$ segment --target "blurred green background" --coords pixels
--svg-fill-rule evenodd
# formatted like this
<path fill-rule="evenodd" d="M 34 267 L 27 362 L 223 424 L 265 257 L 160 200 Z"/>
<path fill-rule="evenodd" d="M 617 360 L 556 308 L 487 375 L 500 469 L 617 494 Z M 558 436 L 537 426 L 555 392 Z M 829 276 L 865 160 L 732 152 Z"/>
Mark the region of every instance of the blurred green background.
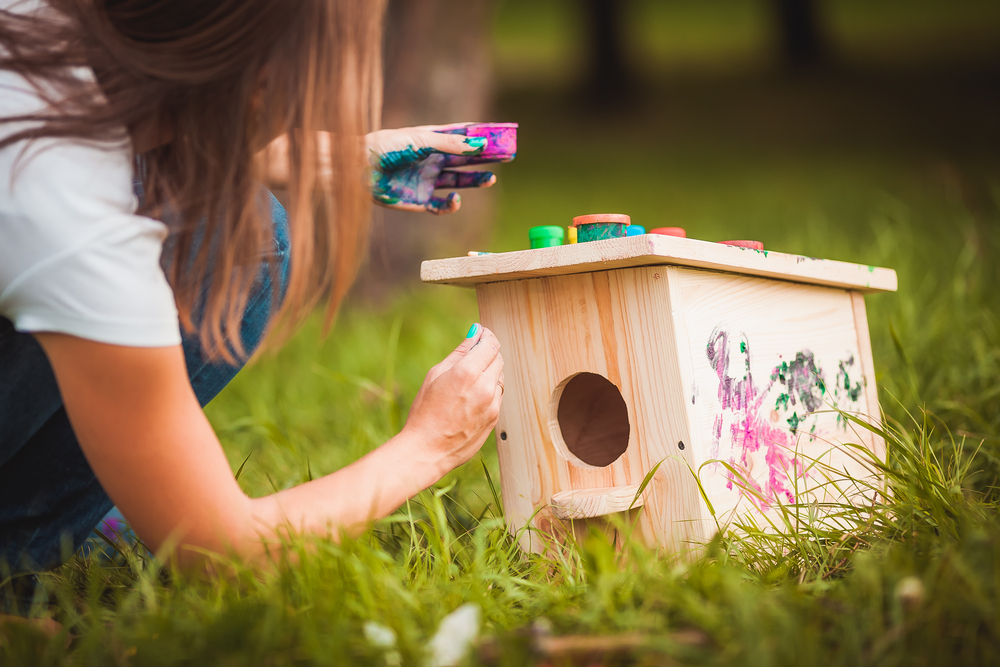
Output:
<path fill-rule="evenodd" d="M 520 122 L 518 158 L 497 168 L 500 182 L 490 191 L 465 193 L 463 211 L 445 220 L 410 213 L 375 228 L 373 256 L 328 338 L 312 322 L 281 353 L 265 355 L 208 407 L 236 468 L 253 451 L 243 482 L 256 494 L 334 470 L 384 441 L 400 427 L 424 373 L 461 340 L 478 313 L 472 290 L 418 283 L 419 260 L 481 250 L 525 249 L 530 226 L 568 223 L 575 214 L 621 211 L 647 227 L 683 226 L 694 239 L 760 239 L 768 249 L 891 267 L 899 271 L 899 293 L 867 298 L 883 409 L 901 421 L 927 407 L 946 428 L 1000 445 L 1000 297 L 1000 239 L 1000 3 L 981 0 L 828 0 L 812 4 L 817 50 L 798 63 L 782 43 L 776 0 L 649 0 L 613 3 L 619 64 L 612 81 L 595 81 L 595 64 L 613 49 L 593 24 L 596 2 L 511 0 L 481 4 L 438 2 L 390 4 L 390 39 L 419 52 L 390 55 L 387 65 L 419 62 L 419 54 L 441 48 L 440 31 L 459 22 L 475 39 L 459 40 L 412 71 L 429 82 L 421 89 L 421 116 L 394 95 L 392 71 L 387 72 L 387 118 L 417 122 L 461 120 L 436 114 L 486 113 L 489 119 Z M 456 82 L 482 99 L 456 100 L 446 77 L 474 60 L 480 83 Z M 415 46 L 398 36 L 409 28 L 427 23 L 438 28 Z M 993 484 L 996 457 L 983 473 L 982 484 Z M 483 454 L 496 475 L 492 437 Z M 478 464 L 467 482 L 482 491 Z"/>

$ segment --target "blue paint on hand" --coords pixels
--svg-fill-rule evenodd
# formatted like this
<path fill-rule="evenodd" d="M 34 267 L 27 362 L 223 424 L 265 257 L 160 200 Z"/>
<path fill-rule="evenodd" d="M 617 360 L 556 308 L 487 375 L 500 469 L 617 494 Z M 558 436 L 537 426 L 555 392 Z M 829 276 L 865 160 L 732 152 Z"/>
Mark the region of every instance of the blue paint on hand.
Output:
<path fill-rule="evenodd" d="M 426 147 L 415 149 L 411 144 L 402 150 L 392 151 L 379 156 L 377 166 L 380 171 L 387 172 L 392 172 L 404 169 L 413 164 L 420 161 L 437 152 L 434 148 Z"/>
<path fill-rule="evenodd" d="M 422 210 L 437 214 L 452 212 L 460 206 L 461 196 L 454 192 L 445 197 L 434 197 L 434 190 L 440 188 L 467 188 L 488 187 L 495 182 L 494 173 L 486 171 L 456 171 L 445 168 L 455 164 L 466 164 L 469 158 L 447 154 L 430 147 L 415 148 L 412 144 L 405 148 L 377 155 L 373 160 L 372 189 L 373 198 L 380 204 L 408 210 Z M 482 152 L 488 141 L 481 137 L 470 137 L 464 142 L 473 148 L 467 153 L 472 155 Z"/>
<path fill-rule="evenodd" d="M 435 186 L 437 188 L 474 188 L 492 184 L 495 179 L 494 173 L 487 171 L 465 171 L 443 170 L 438 177 Z"/>

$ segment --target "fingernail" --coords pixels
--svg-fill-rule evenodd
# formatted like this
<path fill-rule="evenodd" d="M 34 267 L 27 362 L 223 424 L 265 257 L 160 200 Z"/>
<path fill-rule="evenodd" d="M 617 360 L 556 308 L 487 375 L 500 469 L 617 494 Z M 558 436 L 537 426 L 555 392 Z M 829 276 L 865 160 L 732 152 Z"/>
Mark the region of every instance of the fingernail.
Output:
<path fill-rule="evenodd" d="M 478 152 L 485 148 L 488 140 L 484 137 L 468 137 L 463 141 L 466 145 L 470 146 L 472 150 L 464 152 L 467 154 Z"/>
<path fill-rule="evenodd" d="M 468 339 L 473 337 L 479 332 L 480 326 L 477 322 L 470 327 L 470 328 L 466 337 Z"/>

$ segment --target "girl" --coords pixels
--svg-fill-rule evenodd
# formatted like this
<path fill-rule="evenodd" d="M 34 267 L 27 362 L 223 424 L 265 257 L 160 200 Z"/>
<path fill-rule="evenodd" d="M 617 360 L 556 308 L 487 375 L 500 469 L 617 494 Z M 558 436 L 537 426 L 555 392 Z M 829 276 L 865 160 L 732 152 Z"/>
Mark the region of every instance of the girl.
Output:
<path fill-rule="evenodd" d="M 269 329 L 285 332 L 325 298 L 329 322 L 352 279 L 364 246 L 370 198 L 397 206 L 440 213 L 458 209 L 459 197 L 433 197 L 435 186 L 490 186 L 496 179 L 487 172 L 454 172 L 449 167 L 474 162 L 485 141 L 418 128 L 369 132 L 378 116 L 381 5 L 368 0 L 0 0 L 0 558 L 16 570 L 50 567 L 69 557 L 115 503 L 150 549 L 176 542 L 181 562 L 198 561 L 200 549 L 255 558 L 286 531 L 337 535 L 385 515 L 476 453 L 496 423 L 503 387 L 503 363 L 496 337 L 476 323 L 456 350 L 429 371 L 400 434 L 355 463 L 331 475 L 264 498 L 248 498 L 241 490 L 201 408 L 232 378 Z M 259 183 L 269 179 L 288 189 L 287 212 Z"/>

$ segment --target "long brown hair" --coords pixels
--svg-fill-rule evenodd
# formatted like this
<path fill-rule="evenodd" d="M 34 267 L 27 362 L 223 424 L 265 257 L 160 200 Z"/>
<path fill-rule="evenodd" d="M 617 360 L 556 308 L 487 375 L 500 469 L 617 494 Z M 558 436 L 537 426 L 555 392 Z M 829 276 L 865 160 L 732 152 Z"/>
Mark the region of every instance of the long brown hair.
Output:
<path fill-rule="evenodd" d="M 41 113 L 1 121 L 34 121 L 31 126 L 0 141 L 0 148 L 22 140 L 53 136 L 95 141 L 120 148 L 144 134 L 153 136 L 152 147 L 138 156 L 145 195 L 142 214 L 181 221 L 170 228 L 172 250 L 167 272 L 185 331 L 196 331 L 210 356 L 230 361 L 244 354 L 237 332 L 263 256 L 273 243 L 269 210 L 259 185 L 264 165 L 255 156 L 274 136 L 289 135 L 288 210 L 292 261 L 280 322 L 294 325 L 323 298 L 329 298 L 328 322 L 352 282 L 367 241 L 369 197 L 363 175 L 366 163 L 362 135 L 375 128 L 380 111 L 382 2 L 363 0 L 48 0 L 46 8 L 33 13 L 0 12 L 0 68 L 15 71 L 31 81 L 50 108 Z M 330 161 L 321 165 L 316 131 L 328 131 Z M 92 67 L 99 85 L 76 77 L 70 67 Z"/>

